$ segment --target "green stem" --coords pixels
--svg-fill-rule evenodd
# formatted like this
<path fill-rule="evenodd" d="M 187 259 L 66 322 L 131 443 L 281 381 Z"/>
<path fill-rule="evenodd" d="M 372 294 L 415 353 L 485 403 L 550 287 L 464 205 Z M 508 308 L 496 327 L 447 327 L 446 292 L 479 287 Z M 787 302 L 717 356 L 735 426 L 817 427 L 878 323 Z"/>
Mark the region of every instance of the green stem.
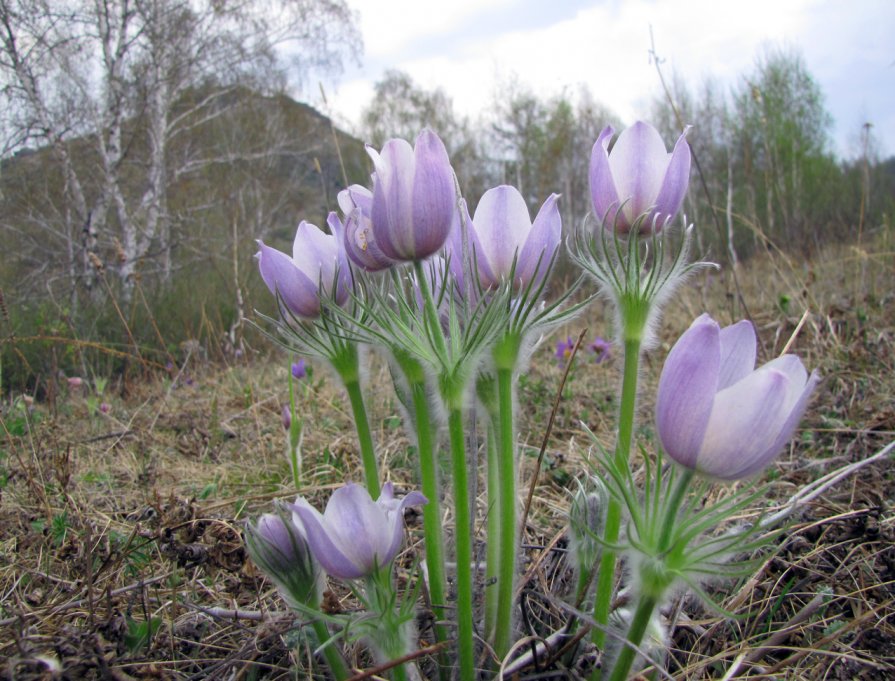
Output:
<path fill-rule="evenodd" d="M 637 392 L 642 327 L 638 331 L 625 338 L 625 347 L 624 368 L 617 443 L 615 454 L 615 464 L 622 471 L 628 466 L 632 441 Z M 594 618 L 599 626 L 594 628 L 592 635 L 593 642 L 600 648 L 604 648 L 606 638 L 605 629 L 608 624 L 614 581 L 616 554 L 608 547 L 604 547 L 602 555 L 597 580 L 594 608 Z M 604 536 L 606 544 L 615 544 L 618 539 L 621 522 L 621 506 L 615 498 L 610 498 L 608 505 Z M 596 670 L 592 678 L 596 679 Z"/>
<path fill-rule="evenodd" d="M 500 519 L 499 515 L 500 503 L 500 496 L 496 431 L 496 415 L 489 425 L 487 435 L 487 500 L 488 504 L 485 591 L 485 636 L 487 640 L 493 640 L 496 626 L 498 593 L 497 585 L 500 554 Z"/>
<path fill-rule="evenodd" d="M 360 448 L 366 487 L 371 496 L 374 500 L 379 498 L 381 492 L 373 441 L 359 380 L 357 378 L 347 379 L 343 377 L 346 389 L 348 393 L 355 422 Z"/>
<path fill-rule="evenodd" d="M 451 399 L 449 403 L 449 414 L 448 419 L 454 488 L 455 537 L 456 551 L 456 580 L 457 592 L 456 599 L 459 676 L 460 681 L 474 681 L 476 675 L 473 633 L 472 544 L 472 531 L 469 494 L 469 485 L 465 446 L 465 436 L 462 407 L 455 405 Z"/>
<path fill-rule="evenodd" d="M 641 595 L 627 637 L 627 641 L 630 645 L 623 646 L 609 676 L 607 681 L 625 681 L 636 656 L 637 652 L 634 646 L 639 646 L 658 601 L 654 596 Z"/>
<path fill-rule="evenodd" d="M 498 458 L 500 543 L 500 559 L 497 584 L 498 596 L 495 631 L 493 645 L 498 657 L 503 658 L 509 650 L 512 631 L 512 611 L 517 553 L 516 530 L 516 492 L 515 443 L 513 427 L 513 369 L 497 368 L 499 413 Z"/>
<path fill-rule="evenodd" d="M 288 377 L 290 422 L 287 437 L 289 445 L 289 459 L 292 472 L 293 480 L 296 492 L 300 492 L 300 466 L 298 458 L 297 446 L 295 434 L 297 428 L 296 424 L 297 416 L 295 405 L 294 384 L 294 378 L 290 364 Z"/>
<path fill-rule="evenodd" d="M 332 673 L 337 681 L 343 681 L 347 679 L 351 676 L 349 669 L 342 655 L 334 643 L 329 642 L 331 636 L 325 622 L 321 619 L 313 619 L 311 624 L 320 645 L 327 644 L 322 648 L 322 653 Z"/>
<path fill-rule="evenodd" d="M 446 588 L 444 546 L 438 482 L 436 453 L 434 448 L 428 397 L 425 381 L 411 380 L 410 385 L 416 421 L 417 444 L 421 475 L 422 491 L 429 501 L 423 508 L 424 535 L 430 598 L 436 622 L 445 621 Z M 437 641 L 441 642 L 447 639 L 447 632 L 443 626 L 436 624 L 435 633 Z"/>

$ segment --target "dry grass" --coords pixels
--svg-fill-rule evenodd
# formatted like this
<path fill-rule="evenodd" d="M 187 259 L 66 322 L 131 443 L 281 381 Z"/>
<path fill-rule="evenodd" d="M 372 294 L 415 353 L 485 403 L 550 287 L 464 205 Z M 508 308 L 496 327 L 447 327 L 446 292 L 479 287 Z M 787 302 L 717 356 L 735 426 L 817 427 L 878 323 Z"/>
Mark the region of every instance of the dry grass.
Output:
<path fill-rule="evenodd" d="M 70 394 L 49 414 L 39 404 L 27 420 L 22 409 L 4 408 L 0 450 L 0 675 L 4 678 L 291 678 L 298 662 L 302 677 L 323 676 L 276 593 L 246 558 L 240 535 L 243 520 L 267 508 L 272 499 L 291 496 L 279 410 L 286 394 L 287 358 L 278 353 L 227 367 L 190 363 L 176 382 L 158 379 L 133 388 L 127 398 L 112 399 L 110 414 L 91 414 L 83 395 Z M 895 519 L 892 509 L 895 483 L 888 459 L 862 469 L 796 512 L 794 522 L 751 580 L 711 585 L 718 604 L 738 615 L 730 620 L 685 597 L 670 604 L 677 625 L 670 635 L 668 670 L 675 678 L 889 679 L 895 676 Z M 761 336 L 765 360 L 788 345 L 825 377 L 799 435 L 766 475 L 772 484 L 768 507 L 782 503 L 802 486 L 843 465 L 865 459 L 895 439 L 895 293 L 895 259 L 883 238 L 872 251 L 840 248 L 809 264 L 776 254 L 752 262 L 739 273 L 745 300 Z M 568 596 L 570 573 L 563 558 L 563 521 L 571 478 L 583 475 L 586 441 L 580 420 L 609 441 L 613 427 L 618 359 L 598 365 L 582 353 L 567 384 L 536 489 L 527 530 L 521 635 L 544 636 L 564 620 L 561 601 Z M 344 479 L 361 480 L 356 445 L 346 403 L 336 384 L 319 365 L 303 402 L 305 413 L 306 494 L 320 501 Z M 660 346 L 645 362 L 638 437 L 651 440 L 652 389 L 669 344 L 704 309 L 725 322 L 744 314 L 717 275 L 703 275 L 667 308 Z M 561 374 L 549 341 L 534 351 L 531 372 L 520 381 L 520 437 L 525 443 L 522 477 L 526 488 Z M 413 457 L 382 361 L 374 360 L 369 377 L 371 416 L 385 471 L 400 486 L 413 486 Z M 598 304 L 553 339 L 588 327 L 591 335 L 609 336 L 608 317 Z M 578 678 L 558 662 L 549 671 L 526 669 L 520 678 Z M 409 517 L 412 538 L 400 567 L 406 568 L 420 549 L 419 524 Z M 333 591 L 327 605 L 334 610 L 354 607 L 344 592 Z M 359 649 L 354 660 L 360 668 L 370 662 Z"/>

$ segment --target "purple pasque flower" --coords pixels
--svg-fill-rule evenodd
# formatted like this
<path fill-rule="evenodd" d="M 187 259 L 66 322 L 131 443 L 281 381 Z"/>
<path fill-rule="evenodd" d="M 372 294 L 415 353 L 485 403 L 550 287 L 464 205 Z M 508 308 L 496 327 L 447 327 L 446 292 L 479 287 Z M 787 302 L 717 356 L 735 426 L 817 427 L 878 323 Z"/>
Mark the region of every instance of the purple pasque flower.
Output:
<path fill-rule="evenodd" d="M 246 546 L 252 559 L 280 588 L 286 598 L 299 603 L 318 602 L 322 588 L 319 567 L 312 554 L 302 527 L 292 519 L 292 515 L 284 508 L 278 504 L 276 513 L 263 514 L 254 524 L 250 523 L 246 525 L 245 540 Z"/>
<path fill-rule="evenodd" d="M 660 134 L 650 124 L 638 122 L 621 132 L 610 154 L 608 147 L 615 130 L 610 125 L 603 129 L 593 147 L 590 164 L 589 178 L 595 216 L 603 227 L 623 235 L 628 234 L 639 217 L 646 214 L 639 233 L 647 233 L 654 228 L 658 233 L 679 211 L 688 186 L 691 157 L 686 139 L 687 129 L 678 139 L 673 150 L 669 155 Z"/>
<path fill-rule="evenodd" d="M 679 464 L 712 477 L 728 480 L 743 478 L 759 472 L 772 461 L 792 435 L 800 420 L 819 378 L 817 372 L 808 373 L 796 355 L 783 355 L 756 369 L 756 336 L 751 322 L 742 321 L 722 329 L 713 319 L 705 314 L 696 319 L 671 350 L 663 369 L 658 388 L 656 414 L 657 428 L 664 451 Z"/>
<path fill-rule="evenodd" d="M 560 364 L 563 364 L 569 360 L 575 347 L 575 342 L 570 335 L 564 340 L 557 341 L 555 355 Z"/>
<path fill-rule="evenodd" d="M 612 343 L 598 336 L 588 346 L 589 351 L 593 353 L 598 364 L 610 358 Z"/>
<path fill-rule="evenodd" d="M 386 483 L 378 500 L 374 502 L 365 488 L 351 482 L 333 493 L 322 515 L 300 496 L 291 506 L 295 517 L 303 526 L 312 552 L 327 573 L 334 577 L 345 580 L 356 579 L 372 575 L 377 569 L 390 565 L 400 549 L 403 536 L 403 511 L 406 506 L 424 505 L 429 502 L 421 492 L 414 491 L 399 500 L 395 498 L 392 483 Z"/>
<path fill-rule="evenodd" d="M 386 255 L 379 246 L 373 233 L 371 217 L 372 213 L 373 195 L 369 189 L 360 185 L 352 185 L 338 193 L 338 203 L 345 216 L 344 242 L 346 254 L 351 262 L 369 272 L 381 271 L 394 265 L 396 261 Z"/>
<path fill-rule="evenodd" d="M 350 275 L 343 245 L 343 225 L 335 213 L 330 213 L 327 221 L 333 233 L 327 234 L 311 223 L 303 221 L 299 224 L 294 241 L 292 257 L 268 246 L 258 239 L 259 250 L 256 255 L 262 278 L 273 295 L 279 294 L 287 308 L 294 314 L 302 318 L 313 319 L 320 315 L 321 303 L 321 288 L 324 296 L 331 295 L 330 289 L 335 285 L 334 300 L 340 305 L 345 303 L 349 296 L 348 285 Z"/>
<path fill-rule="evenodd" d="M 532 224 L 526 203 L 517 189 L 511 186 L 503 185 L 489 190 L 481 197 L 472 220 L 469 224 L 470 249 L 474 249 L 479 279 L 484 288 L 495 288 L 512 275 L 514 289 L 524 288 L 533 281 L 537 284 L 545 275 L 561 239 L 562 224 L 557 205 L 559 194 L 553 194 L 545 201 Z"/>
<path fill-rule="evenodd" d="M 307 372 L 306 362 L 304 358 L 300 358 L 298 361 L 291 364 L 291 373 L 294 378 L 300 380 L 306 378 Z"/>
<path fill-rule="evenodd" d="M 450 230 L 457 201 L 453 171 L 444 144 L 432 130 L 424 129 L 417 138 L 415 148 L 402 138 L 388 140 L 380 153 L 367 146 L 367 150 L 374 162 L 374 185 L 371 211 L 372 233 L 378 247 L 386 257 L 400 261 L 422 260 L 442 249 Z"/>

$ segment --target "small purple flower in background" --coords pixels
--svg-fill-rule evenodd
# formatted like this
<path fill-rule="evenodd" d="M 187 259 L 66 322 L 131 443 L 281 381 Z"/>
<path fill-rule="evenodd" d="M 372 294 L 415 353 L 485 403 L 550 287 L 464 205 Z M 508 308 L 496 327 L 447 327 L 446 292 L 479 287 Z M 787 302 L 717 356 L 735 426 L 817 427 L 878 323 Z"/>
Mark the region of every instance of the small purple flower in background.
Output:
<path fill-rule="evenodd" d="M 611 355 L 611 351 L 612 343 L 598 336 L 595 340 L 588 345 L 588 350 L 594 354 L 596 363 L 600 364 L 604 361 L 609 359 Z"/>
<path fill-rule="evenodd" d="M 69 388 L 73 389 L 77 389 L 82 387 L 84 383 L 83 379 L 79 377 L 70 377 L 66 379 L 68 384 Z"/>
<path fill-rule="evenodd" d="M 422 260 L 442 249 L 451 228 L 457 201 L 453 171 L 444 145 L 438 136 L 429 129 L 424 129 L 417 138 L 415 148 L 402 138 L 388 140 L 380 153 L 367 146 L 375 166 L 372 203 L 370 215 L 375 242 L 383 255 L 397 261 Z"/>
<path fill-rule="evenodd" d="M 111 411 L 111 406 L 108 402 L 103 402 L 99 404 L 98 408 L 101 413 L 105 414 L 109 414 Z"/>
<path fill-rule="evenodd" d="M 565 340 L 561 340 L 557 342 L 555 355 L 560 364 L 566 363 L 569 359 L 575 347 L 575 342 L 570 335 Z"/>
<path fill-rule="evenodd" d="M 604 228 L 622 235 L 628 234 L 639 216 L 649 213 L 640 229 L 640 234 L 647 234 L 653 230 L 660 231 L 679 211 L 688 186 L 691 157 L 685 131 L 676 142 L 673 152 L 669 154 L 659 133 L 647 123 L 639 122 L 621 132 L 610 154 L 608 147 L 615 130 L 609 125 L 601 132 L 592 150 L 589 177 L 595 217 Z"/>
<path fill-rule="evenodd" d="M 297 521 L 302 524 L 313 554 L 328 574 L 339 579 L 348 580 L 370 576 L 378 569 L 388 567 L 400 550 L 403 536 L 403 511 L 406 506 L 418 506 L 428 503 L 426 497 L 418 491 L 411 492 L 400 500 L 395 498 L 392 483 L 386 483 L 378 500 L 374 502 L 365 488 L 351 482 L 333 493 L 322 515 L 301 496 L 290 506 Z"/>
<path fill-rule="evenodd" d="M 266 245 L 258 239 L 259 250 L 256 255 L 263 280 L 273 295 L 279 294 L 287 308 L 296 316 L 312 319 L 320 315 L 321 291 L 326 295 L 335 282 L 335 300 L 340 305 L 347 301 L 350 275 L 343 245 L 343 226 L 334 212 L 327 219 L 333 234 L 326 234 L 313 224 L 303 221 L 297 227 L 292 257 Z"/>
<path fill-rule="evenodd" d="M 306 378 L 307 374 L 307 369 L 305 359 L 301 358 L 296 362 L 291 364 L 291 373 L 294 378 L 300 380 Z"/>
<path fill-rule="evenodd" d="M 288 404 L 284 404 L 282 408 L 281 415 L 282 424 L 285 431 L 290 432 L 292 419 L 290 406 Z"/>
<path fill-rule="evenodd" d="M 484 288 L 494 288 L 509 277 L 515 260 L 514 289 L 525 288 L 532 280 L 537 285 L 546 272 L 561 239 L 562 222 L 557 205 L 559 194 L 553 194 L 544 202 L 532 224 L 526 203 L 519 191 L 511 186 L 504 185 L 488 190 L 480 199 L 473 218 L 469 224 L 470 250 L 474 249 L 479 279 Z"/>
<path fill-rule="evenodd" d="M 762 470 L 778 455 L 797 427 L 819 378 L 817 372 L 808 373 L 796 355 L 783 355 L 755 369 L 757 338 L 751 322 L 742 321 L 723 329 L 705 313 L 696 319 L 671 350 L 663 369 L 658 388 L 656 414 L 657 429 L 665 452 L 681 465 L 715 478 L 733 480 L 750 476 Z"/>

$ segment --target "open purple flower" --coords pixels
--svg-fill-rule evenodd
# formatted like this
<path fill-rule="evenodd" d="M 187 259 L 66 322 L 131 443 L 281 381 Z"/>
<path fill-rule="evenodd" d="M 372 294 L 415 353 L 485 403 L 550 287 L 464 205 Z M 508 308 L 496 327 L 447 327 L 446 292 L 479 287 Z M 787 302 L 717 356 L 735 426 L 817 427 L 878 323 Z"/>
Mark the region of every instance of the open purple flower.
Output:
<path fill-rule="evenodd" d="M 595 355 L 595 360 L 598 364 L 608 359 L 611 355 L 611 351 L 612 343 L 598 336 L 595 340 L 588 345 L 588 350 Z"/>
<path fill-rule="evenodd" d="M 344 239 L 346 253 L 351 262 L 369 272 L 375 272 L 391 267 L 396 261 L 385 255 L 377 243 L 373 232 L 371 219 L 373 200 L 373 193 L 368 189 L 360 185 L 352 185 L 338 194 L 339 205 L 346 217 Z"/>
<path fill-rule="evenodd" d="M 495 288 L 513 274 L 515 280 L 513 284 L 515 289 L 523 288 L 533 281 L 537 284 L 545 275 L 561 238 L 561 219 L 557 205 L 559 195 L 553 194 L 545 201 L 532 224 L 526 203 L 518 190 L 511 186 L 504 185 L 488 190 L 480 199 L 473 220 L 469 223 L 470 249 L 474 248 L 479 278 L 483 288 Z"/>
<path fill-rule="evenodd" d="M 688 186 L 691 157 L 685 131 L 676 142 L 673 152 L 669 154 L 659 133 L 647 123 L 638 122 L 622 132 L 610 153 L 607 148 L 615 130 L 609 125 L 601 132 L 592 150 L 589 178 L 595 216 L 603 227 L 623 235 L 629 233 L 639 216 L 646 215 L 639 232 L 659 231 L 679 211 Z"/>
<path fill-rule="evenodd" d="M 756 338 L 751 322 L 742 321 L 722 329 L 706 314 L 696 319 L 671 350 L 662 372 L 657 395 L 657 429 L 664 449 L 670 457 L 682 465 L 712 477 L 728 480 L 743 478 L 759 472 L 772 461 L 791 437 L 801 418 L 819 378 L 816 372 L 808 374 L 798 357 L 791 355 L 781 356 L 756 369 Z"/>
<path fill-rule="evenodd" d="M 338 305 L 344 304 L 348 298 L 348 280 L 350 275 L 342 244 L 344 228 L 335 213 L 330 213 L 328 222 L 333 234 L 326 234 L 313 224 L 303 221 L 298 226 L 293 246 L 293 257 L 267 246 L 258 239 L 259 250 L 256 255 L 262 277 L 269 290 L 275 295 L 279 294 L 287 308 L 297 316 L 310 319 L 320 316 L 321 288 L 324 296 L 331 295 L 331 289 L 335 284 L 334 298 Z"/>
<path fill-rule="evenodd" d="M 570 358 L 575 346 L 575 342 L 570 335 L 564 340 L 557 341 L 555 355 L 559 363 L 562 364 L 566 363 Z"/>
<path fill-rule="evenodd" d="M 300 496 L 291 507 L 295 517 L 304 527 L 312 552 L 327 573 L 336 578 L 347 580 L 370 576 L 378 569 L 390 565 L 400 549 L 403 536 L 403 511 L 406 506 L 424 505 L 428 501 L 422 493 L 414 491 L 399 500 L 395 498 L 392 483 L 386 483 L 378 500 L 374 503 L 365 487 L 350 483 L 333 493 L 322 515 Z"/>
<path fill-rule="evenodd" d="M 453 172 L 444 144 L 433 131 L 426 129 L 421 132 L 414 147 L 401 138 L 387 141 L 380 154 L 368 146 L 375 167 L 373 195 L 370 215 L 375 242 L 385 257 L 401 261 L 423 260 L 442 248 L 450 230 L 456 206 L 456 195 Z"/>

